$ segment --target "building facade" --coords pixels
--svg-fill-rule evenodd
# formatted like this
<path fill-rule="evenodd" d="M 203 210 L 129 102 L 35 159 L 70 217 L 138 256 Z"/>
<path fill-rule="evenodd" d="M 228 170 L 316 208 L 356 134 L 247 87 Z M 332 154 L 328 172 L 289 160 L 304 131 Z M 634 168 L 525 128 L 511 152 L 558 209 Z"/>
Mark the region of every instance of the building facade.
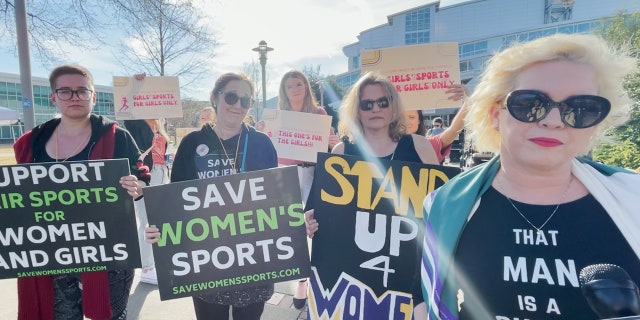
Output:
<path fill-rule="evenodd" d="M 48 79 L 37 77 L 32 77 L 32 88 L 34 99 L 32 105 L 35 118 L 35 126 L 55 117 L 57 113 L 57 109 L 52 103 L 50 97 L 51 90 Z M 20 120 L 24 122 L 22 98 L 22 87 L 20 83 L 20 78 L 19 74 L 0 73 L 0 107 L 16 110 L 20 113 Z M 94 85 L 97 97 L 97 101 L 93 111 L 96 114 L 105 116 L 111 119 L 115 119 L 113 88 L 109 86 Z M 19 135 L 20 129 L 16 126 L 0 126 L 0 140 L 10 139 L 14 136 Z"/>
<path fill-rule="evenodd" d="M 485 64 L 492 54 L 505 48 L 515 41 L 526 41 L 558 33 L 591 33 L 602 27 L 607 19 L 621 12 L 630 13 L 638 9 L 638 1 L 632 0 L 448 0 L 429 1 L 424 5 L 389 15 L 387 23 L 362 31 L 358 36 L 358 42 L 345 46 L 343 51 L 348 60 L 348 71 L 337 76 L 337 82 L 344 88 L 349 88 L 360 76 L 361 52 L 374 49 L 440 42 L 459 42 L 459 51 L 461 78 L 472 89 L 477 82 Z M 427 115 L 442 115 L 448 123 L 448 116 L 456 112 L 457 108 L 422 111 Z"/>

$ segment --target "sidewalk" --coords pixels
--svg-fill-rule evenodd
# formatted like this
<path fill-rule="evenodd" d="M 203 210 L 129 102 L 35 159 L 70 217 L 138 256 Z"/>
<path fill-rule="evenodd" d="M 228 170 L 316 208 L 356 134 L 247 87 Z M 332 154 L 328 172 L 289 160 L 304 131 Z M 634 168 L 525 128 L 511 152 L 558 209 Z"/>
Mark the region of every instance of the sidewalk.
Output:
<path fill-rule="evenodd" d="M 140 269 L 137 269 L 129 300 L 129 307 L 128 320 L 190 320 L 195 319 L 191 297 L 164 301 L 160 301 L 157 286 L 139 282 Z M 266 305 L 261 320 L 306 320 L 306 307 L 303 311 L 297 310 L 293 307 L 292 295 L 297 285 L 297 280 L 275 284 L 276 292 Z M 0 303 L 0 319 L 17 319 L 17 292 L 15 279 L 0 280 L 0 292 L 5 292 Z"/>

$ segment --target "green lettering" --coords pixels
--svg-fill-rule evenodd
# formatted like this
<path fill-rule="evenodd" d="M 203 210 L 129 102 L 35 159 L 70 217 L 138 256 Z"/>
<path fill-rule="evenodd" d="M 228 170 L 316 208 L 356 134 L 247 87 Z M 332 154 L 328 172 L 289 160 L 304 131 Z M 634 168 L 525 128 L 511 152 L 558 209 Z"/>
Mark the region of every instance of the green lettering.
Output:
<path fill-rule="evenodd" d="M 208 237 L 209 231 L 209 226 L 204 219 L 200 218 L 194 218 L 196 219 L 189 220 L 187 223 L 186 230 L 187 236 L 190 240 L 195 241 L 201 241 Z M 194 225 L 200 225 L 202 230 L 200 235 L 196 235 L 194 232 Z"/>
<path fill-rule="evenodd" d="M 277 216 L 277 212 L 276 207 L 269 208 L 269 214 L 262 209 L 257 209 L 256 213 L 258 224 L 259 231 L 265 231 L 265 222 L 269 226 L 271 230 L 278 230 Z M 282 206 L 280 206 L 280 210 L 283 210 Z"/>
<path fill-rule="evenodd" d="M 117 191 L 116 187 L 107 187 L 105 190 L 106 199 L 104 199 L 108 202 L 114 202 L 118 201 L 118 194 L 115 192 Z"/>
<path fill-rule="evenodd" d="M 43 204 L 43 202 L 41 198 L 39 198 L 40 193 L 38 191 L 34 191 L 30 193 L 29 194 L 29 198 L 31 201 L 31 207 L 41 207 Z"/>
<path fill-rule="evenodd" d="M 250 218 L 253 214 L 253 211 L 240 211 L 242 212 L 238 212 L 238 221 L 240 229 L 240 234 L 254 233 L 256 229 L 250 226 L 253 224 L 253 220 Z"/>
<path fill-rule="evenodd" d="M 294 220 L 289 221 L 289 225 L 293 227 L 304 225 L 304 209 L 302 203 L 295 203 L 289 205 L 288 210 L 287 212 L 290 217 L 294 218 Z"/>
<path fill-rule="evenodd" d="M 164 247 L 168 238 L 171 240 L 171 244 L 175 245 L 181 243 L 182 221 L 176 221 L 176 227 L 175 231 L 170 223 L 163 223 L 161 230 L 161 235 L 158 242 L 158 247 Z"/>
<path fill-rule="evenodd" d="M 88 204 L 92 202 L 89 199 L 89 191 L 85 189 L 76 189 L 76 194 L 77 204 L 87 203 Z M 100 201 L 98 196 L 97 202 L 101 202 Z"/>
<path fill-rule="evenodd" d="M 224 220 L 220 220 L 219 216 L 211 216 L 210 220 L 211 222 L 213 237 L 215 239 L 219 238 L 219 229 L 228 229 L 231 236 L 233 236 L 237 234 L 235 222 L 233 214 L 226 214 Z"/>

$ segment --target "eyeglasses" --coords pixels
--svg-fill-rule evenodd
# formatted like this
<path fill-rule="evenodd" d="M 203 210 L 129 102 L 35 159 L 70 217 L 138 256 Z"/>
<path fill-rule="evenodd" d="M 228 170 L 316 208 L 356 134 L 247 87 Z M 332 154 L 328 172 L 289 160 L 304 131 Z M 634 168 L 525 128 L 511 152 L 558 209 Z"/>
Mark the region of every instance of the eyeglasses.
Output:
<path fill-rule="evenodd" d="M 560 102 L 555 102 L 544 93 L 536 90 L 517 90 L 508 94 L 506 101 L 506 107 L 511 115 L 519 121 L 528 123 L 537 122 L 545 118 L 553 108 L 558 107 L 561 117 L 563 123 L 573 128 L 587 128 L 596 125 L 605 119 L 609 112 L 611 107 L 610 102 L 604 97 L 592 95 L 578 95 L 572 96 Z"/>
<path fill-rule="evenodd" d="M 74 93 L 78 98 L 80 100 L 87 101 L 91 99 L 93 92 L 92 90 L 86 89 L 73 90 L 67 89 L 57 89 L 56 88 L 55 93 L 58 98 L 63 101 L 67 101 L 72 100 Z"/>
<path fill-rule="evenodd" d="M 386 108 L 390 106 L 390 102 L 391 98 L 387 97 L 382 97 L 376 100 L 364 100 L 360 101 L 359 106 L 360 110 L 364 111 L 368 111 L 372 109 L 375 102 L 380 108 Z"/>
<path fill-rule="evenodd" d="M 241 106 L 246 109 L 250 108 L 253 104 L 253 100 L 251 97 L 247 96 L 241 97 L 237 94 L 234 92 L 218 92 L 224 95 L 224 99 L 226 103 L 230 105 L 235 105 L 240 99 Z"/>

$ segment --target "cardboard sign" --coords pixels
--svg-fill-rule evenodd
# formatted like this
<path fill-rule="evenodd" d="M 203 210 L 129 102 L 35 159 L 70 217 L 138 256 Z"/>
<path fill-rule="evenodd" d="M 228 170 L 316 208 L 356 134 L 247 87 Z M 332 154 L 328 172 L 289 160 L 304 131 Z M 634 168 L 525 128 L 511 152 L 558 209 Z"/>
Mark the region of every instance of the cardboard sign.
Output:
<path fill-rule="evenodd" d="M 452 84 L 460 84 L 460 70 L 458 48 L 458 43 L 430 43 L 432 44 L 414 45 L 365 51 L 361 54 L 362 70 L 363 74 L 370 71 L 376 71 L 387 77 L 395 85 L 406 110 L 413 110 L 430 109 L 452 107 L 460 107 L 460 102 L 450 100 L 445 92 Z"/>
<path fill-rule="evenodd" d="M 116 119 L 120 120 L 137 119 L 183 118 L 182 106 L 180 96 L 180 90 L 178 77 L 146 77 L 142 80 L 137 80 L 133 77 L 113 76 L 114 100 L 114 104 Z"/>
<path fill-rule="evenodd" d="M 459 168 L 430 165 L 408 162 L 373 159 L 369 160 L 352 156 L 323 154 L 319 154 L 315 174 L 314 215 L 320 226 L 312 241 L 312 275 L 310 279 L 309 308 L 309 319 L 381 319 L 380 314 L 385 319 L 411 319 L 413 310 L 412 295 L 412 285 L 420 283 L 419 265 L 424 228 L 422 217 L 422 204 L 426 195 L 460 172 Z"/>
<path fill-rule="evenodd" d="M 120 269 L 133 269 L 141 266 L 133 199 L 119 183 L 121 177 L 129 174 L 129 165 L 127 159 L 25 164 L 0 167 L 0 254 L 0 278 L 10 278 Z"/>
<path fill-rule="evenodd" d="M 226 291 L 307 277 L 309 273 L 309 260 L 303 211 L 296 167 L 291 166 L 225 176 L 167 184 L 145 188 L 145 203 L 150 224 L 159 228 L 161 233 L 160 241 L 153 248 L 161 300 L 172 299 L 214 292 Z"/>
<path fill-rule="evenodd" d="M 318 152 L 327 152 L 328 148 L 328 140 L 331 130 L 331 116 L 283 110 L 265 109 L 263 117 L 265 125 L 264 131 L 271 139 L 279 158 L 304 161 L 315 163 Z"/>

